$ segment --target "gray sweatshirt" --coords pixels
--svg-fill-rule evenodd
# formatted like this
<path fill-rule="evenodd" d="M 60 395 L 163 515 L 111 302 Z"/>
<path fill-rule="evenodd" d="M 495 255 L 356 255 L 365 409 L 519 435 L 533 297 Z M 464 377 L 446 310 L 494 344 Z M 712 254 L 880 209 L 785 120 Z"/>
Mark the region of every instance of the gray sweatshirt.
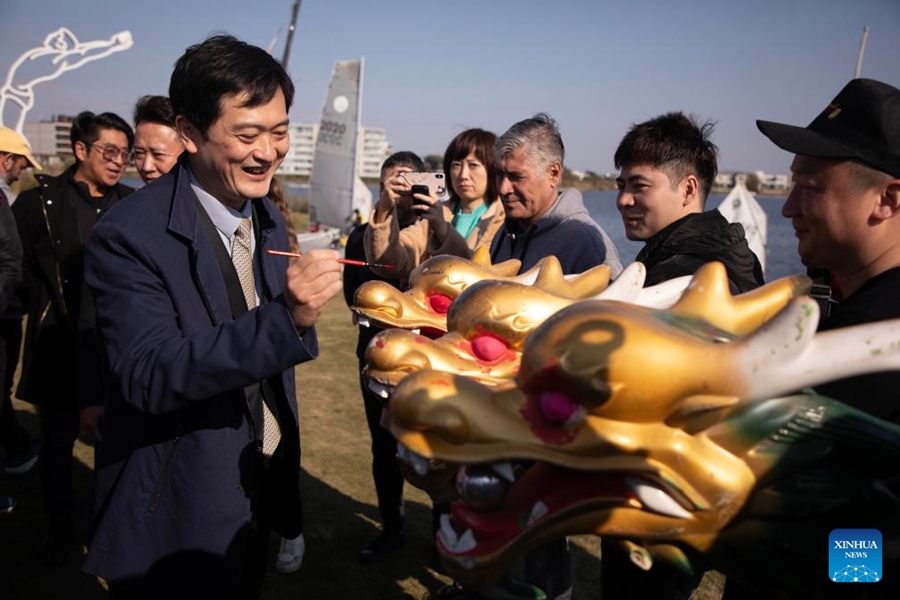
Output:
<path fill-rule="evenodd" d="M 525 231 L 518 231 L 515 223 L 508 218 L 494 238 L 491 247 L 492 262 L 496 263 L 515 258 L 522 261 L 520 272 L 528 270 L 545 256 L 554 255 L 559 259 L 565 274 L 577 274 L 604 263 L 611 267 L 611 278 L 617 278 L 622 270 L 618 251 L 610 238 L 590 215 L 584 205 L 581 193 L 576 189 L 570 188 L 561 192 L 550 209 Z"/>

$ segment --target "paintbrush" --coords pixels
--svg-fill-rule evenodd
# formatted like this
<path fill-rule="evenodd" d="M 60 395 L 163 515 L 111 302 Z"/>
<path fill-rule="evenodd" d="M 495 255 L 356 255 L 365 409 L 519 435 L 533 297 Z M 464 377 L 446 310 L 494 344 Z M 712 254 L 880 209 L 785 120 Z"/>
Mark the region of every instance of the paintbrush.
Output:
<path fill-rule="evenodd" d="M 394 268 L 394 265 L 373 263 L 351 259 L 340 258 L 336 261 L 342 264 L 356 266 L 381 268 L 390 270 Z M 265 252 L 272 255 L 284 256 L 288 257 L 299 258 L 302 254 L 269 249 Z"/>

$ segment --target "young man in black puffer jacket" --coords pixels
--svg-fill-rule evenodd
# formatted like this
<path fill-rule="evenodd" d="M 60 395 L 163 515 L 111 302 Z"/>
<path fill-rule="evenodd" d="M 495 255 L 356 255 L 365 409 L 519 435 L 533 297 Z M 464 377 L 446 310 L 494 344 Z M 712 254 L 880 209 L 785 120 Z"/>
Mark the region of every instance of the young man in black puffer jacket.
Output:
<path fill-rule="evenodd" d="M 764 284 L 761 264 L 749 247 L 742 224 L 728 222 L 718 210 L 705 211 L 706 200 L 717 172 L 717 148 L 709 139 L 714 127 L 710 122 L 700 123 L 678 111 L 661 115 L 631 128 L 620 143 L 613 158 L 619 171 L 617 203 L 628 239 L 646 242 L 635 260 L 643 263 L 647 270 L 646 287 L 677 277 L 691 275 L 707 262 L 718 261 L 725 265 L 732 294 L 746 292 Z M 668 564 L 657 563 L 649 573 L 641 570 L 615 545 L 604 540 L 602 545 L 601 580 L 604 598 L 655 598 L 663 600 L 687 599 L 700 582 L 702 572 L 694 576 L 686 575 Z"/>

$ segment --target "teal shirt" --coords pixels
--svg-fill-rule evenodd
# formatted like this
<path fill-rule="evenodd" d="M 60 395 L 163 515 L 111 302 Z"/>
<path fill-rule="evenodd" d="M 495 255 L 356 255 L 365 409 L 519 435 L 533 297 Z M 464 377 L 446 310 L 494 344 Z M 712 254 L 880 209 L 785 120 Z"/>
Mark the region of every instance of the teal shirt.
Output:
<path fill-rule="evenodd" d="M 458 207 L 454 213 L 452 224 L 455 230 L 466 240 L 476 225 L 488 208 L 488 203 L 483 203 L 471 213 L 463 213 L 461 207 Z"/>

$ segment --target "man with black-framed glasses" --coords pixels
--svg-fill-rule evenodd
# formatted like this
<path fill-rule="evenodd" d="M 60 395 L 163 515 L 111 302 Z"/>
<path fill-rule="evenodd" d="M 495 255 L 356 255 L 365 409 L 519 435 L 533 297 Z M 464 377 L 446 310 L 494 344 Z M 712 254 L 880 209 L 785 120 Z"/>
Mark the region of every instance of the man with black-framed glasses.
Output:
<path fill-rule="evenodd" d="M 119 183 L 128 163 L 133 141 L 133 130 L 121 117 L 112 113 L 95 114 L 86 110 L 73 119 L 70 138 L 76 163 L 57 176 L 36 175 L 38 186 L 20 194 L 13 209 L 23 250 L 23 279 L 22 294 L 28 316 L 21 374 L 16 396 L 39 407 L 43 442 L 39 460 L 40 478 L 47 518 L 47 536 L 39 551 L 38 560 L 52 566 L 63 566 L 75 548 L 72 450 L 80 428 L 87 438 L 99 442 L 99 425 L 103 402 L 103 362 L 95 331 L 93 300 L 83 281 L 83 247 L 89 233 L 107 209 L 134 189 Z"/>

